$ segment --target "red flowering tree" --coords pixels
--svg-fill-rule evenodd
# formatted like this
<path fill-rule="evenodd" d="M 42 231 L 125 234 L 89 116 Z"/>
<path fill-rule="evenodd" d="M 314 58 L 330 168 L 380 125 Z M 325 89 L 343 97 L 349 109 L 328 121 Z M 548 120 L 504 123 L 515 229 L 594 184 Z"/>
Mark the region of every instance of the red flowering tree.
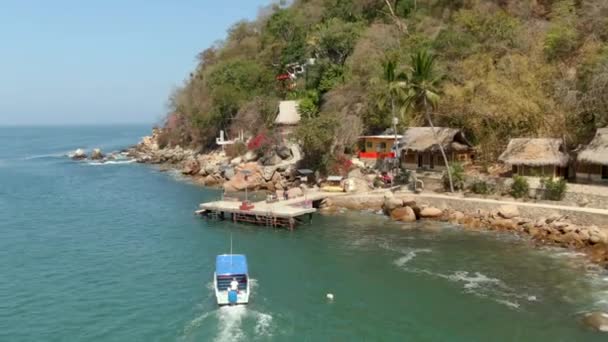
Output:
<path fill-rule="evenodd" d="M 331 173 L 338 175 L 346 176 L 351 169 L 352 169 L 353 165 L 352 160 L 347 156 L 343 154 L 339 155 L 332 161 L 329 169 Z"/>
<path fill-rule="evenodd" d="M 271 136 L 264 132 L 261 132 L 249 141 L 247 145 L 248 150 L 253 151 L 261 155 L 265 154 L 275 145 L 275 141 Z"/>

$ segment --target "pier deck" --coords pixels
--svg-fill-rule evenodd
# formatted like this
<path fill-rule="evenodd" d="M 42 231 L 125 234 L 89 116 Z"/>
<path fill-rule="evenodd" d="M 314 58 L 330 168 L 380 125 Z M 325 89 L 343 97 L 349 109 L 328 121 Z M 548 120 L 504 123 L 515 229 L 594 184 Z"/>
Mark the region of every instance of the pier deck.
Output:
<path fill-rule="evenodd" d="M 302 217 L 308 216 L 309 222 L 312 218 L 312 214 L 318 210 L 313 207 L 313 202 L 319 201 L 331 196 L 341 195 L 338 193 L 313 192 L 300 197 L 268 203 L 265 201 L 252 202 L 254 208 L 246 210 L 240 208 L 242 201 L 223 200 L 204 203 L 200 204 L 200 210 L 196 210 L 196 214 L 212 218 L 225 219 L 231 219 L 235 222 L 241 222 L 259 224 L 274 227 L 285 227 L 293 229 L 297 223 L 303 222 Z"/>

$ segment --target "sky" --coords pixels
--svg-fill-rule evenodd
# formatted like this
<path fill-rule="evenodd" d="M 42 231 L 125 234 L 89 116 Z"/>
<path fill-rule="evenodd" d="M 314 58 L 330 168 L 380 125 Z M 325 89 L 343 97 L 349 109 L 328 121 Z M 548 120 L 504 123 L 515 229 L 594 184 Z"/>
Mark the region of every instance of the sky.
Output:
<path fill-rule="evenodd" d="M 168 95 L 183 82 L 196 65 L 196 55 L 220 39 L 225 38 L 227 29 L 240 19 L 255 19 L 260 8 L 268 4 L 270 0 L 100 0 L 94 1 L 72 0 L 0 0 L 0 125 L 34 125 L 152 123 L 159 122 L 167 110 Z"/>

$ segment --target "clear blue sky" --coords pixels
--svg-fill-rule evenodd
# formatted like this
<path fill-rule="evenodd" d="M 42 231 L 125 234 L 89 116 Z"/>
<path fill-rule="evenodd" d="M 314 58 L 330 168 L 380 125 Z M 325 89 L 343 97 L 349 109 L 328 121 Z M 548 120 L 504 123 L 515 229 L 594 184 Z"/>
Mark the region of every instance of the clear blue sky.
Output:
<path fill-rule="evenodd" d="M 235 0 L 227 1 L 205 0 L 0 0 L 0 125 L 127 123 L 155 123 L 165 114 L 168 95 L 174 87 L 180 85 L 196 64 L 196 55 L 217 40 L 225 37 L 226 29 L 238 20 L 255 18 L 261 6 L 268 4 L 270 0 Z"/>

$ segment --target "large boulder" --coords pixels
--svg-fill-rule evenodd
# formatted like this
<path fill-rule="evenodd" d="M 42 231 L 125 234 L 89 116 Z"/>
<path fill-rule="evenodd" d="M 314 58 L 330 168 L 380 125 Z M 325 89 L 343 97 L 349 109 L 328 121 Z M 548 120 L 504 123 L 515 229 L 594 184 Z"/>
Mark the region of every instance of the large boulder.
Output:
<path fill-rule="evenodd" d="M 87 158 L 87 156 L 85 150 L 78 148 L 80 149 L 78 149 L 72 153 L 70 157 L 75 160 L 79 160 Z"/>
<path fill-rule="evenodd" d="M 233 158 L 230 162 L 231 165 L 238 165 L 242 163 L 242 157 L 235 157 L 237 158 Z"/>
<path fill-rule="evenodd" d="M 392 219 L 396 221 L 408 222 L 412 222 L 416 221 L 416 216 L 413 209 L 409 207 L 400 207 L 393 210 L 392 210 L 390 214 Z"/>
<path fill-rule="evenodd" d="M 283 160 L 284 160 L 288 159 L 292 157 L 291 149 L 288 147 L 283 145 L 276 148 L 276 155 Z"/>
<path fill-rule="evenodd" d="M 101 160 L 105 157 L 101 150 L 102 149 L 96 148 L 91 152 L 90 159 L 93 160 Z"/>
<path fill-rule="evenodd" d="M 372 190 L 371 189 L 368 182 L 363 178 L 349 178 L 345 180 L 345 185 L 347 193 L 348 192 L 366 192 L 370 190 Z"/>
<path fill-rule="evenodd" d="M 604 332 L 608 332 L 608 313 L 600 312 L 592 312 L 586 314 L 583 319 L 583 322 L 588 326 L 598 331 Z"/>
<path fill-rule="evenodd" d="M 403 200 L 400 199 L 396 197 L 392 196 L 392 192 L 391 195 L 387 196 L 384 197 L 384 201 L 382 207 L 386 214 L 391 213 L 394 209 L 398 208 L 403 207 Z"/>
<path fill-rule="evenodd" d="M 515 217 L 519 216 L 519 211 L 517 207 L 518 206 L 510 205 L 504 205 L 499 208 L 498 213 L 499 216 L 505 219 L 511 219 Z"/>
<path fill-rule="evenodd" d="M 267 155 L 260 159 L 260 162 L 265 166 L 271 166 L 280 164 L 282 161 L 282 159 L 274 153 L 271 153 Z"/>
<path fill-rule="evenodd" d="M 236 174 L 234 168 L 230 167 L 226 168 L 225 168 L 222 173 L 223 177 L 228 180 L 232 179 Z"/>
<path fill-rule="evenodd" d="M 258 155 L 256 152 L 252 151 L 248 151 L 243 157 L 243 160 L 246 162 L 250 162 L 255 161 L 258 159 Z"/>
<path fill-rule="evenodd" d="M 189 158 L 184 162 L 182 170 L 182 174 L 189 175 L 193 175 L 199 173 L 200 169 L 199 161 L 195 158 Z"/>
<path fill-rule="evenodd" d="M 225 191 L 243 191 L 247 189 L 251 190 L 260 189 L 266 182 L 262 176 L 260 168 L 258 164 L 254 162 L 250 163 L 243 164 L 235 170 L 235 175 L 228 181 L 223 184 Z"/>
<path fill-rule="evenodd" d="M 443 213 L 443 211 L 437 208 L 433 207 L 424 207 L 426 208 L 422 208 L 420 212 L 420 216 L 424 218 L 435 218 L 440 217 Z"/>

